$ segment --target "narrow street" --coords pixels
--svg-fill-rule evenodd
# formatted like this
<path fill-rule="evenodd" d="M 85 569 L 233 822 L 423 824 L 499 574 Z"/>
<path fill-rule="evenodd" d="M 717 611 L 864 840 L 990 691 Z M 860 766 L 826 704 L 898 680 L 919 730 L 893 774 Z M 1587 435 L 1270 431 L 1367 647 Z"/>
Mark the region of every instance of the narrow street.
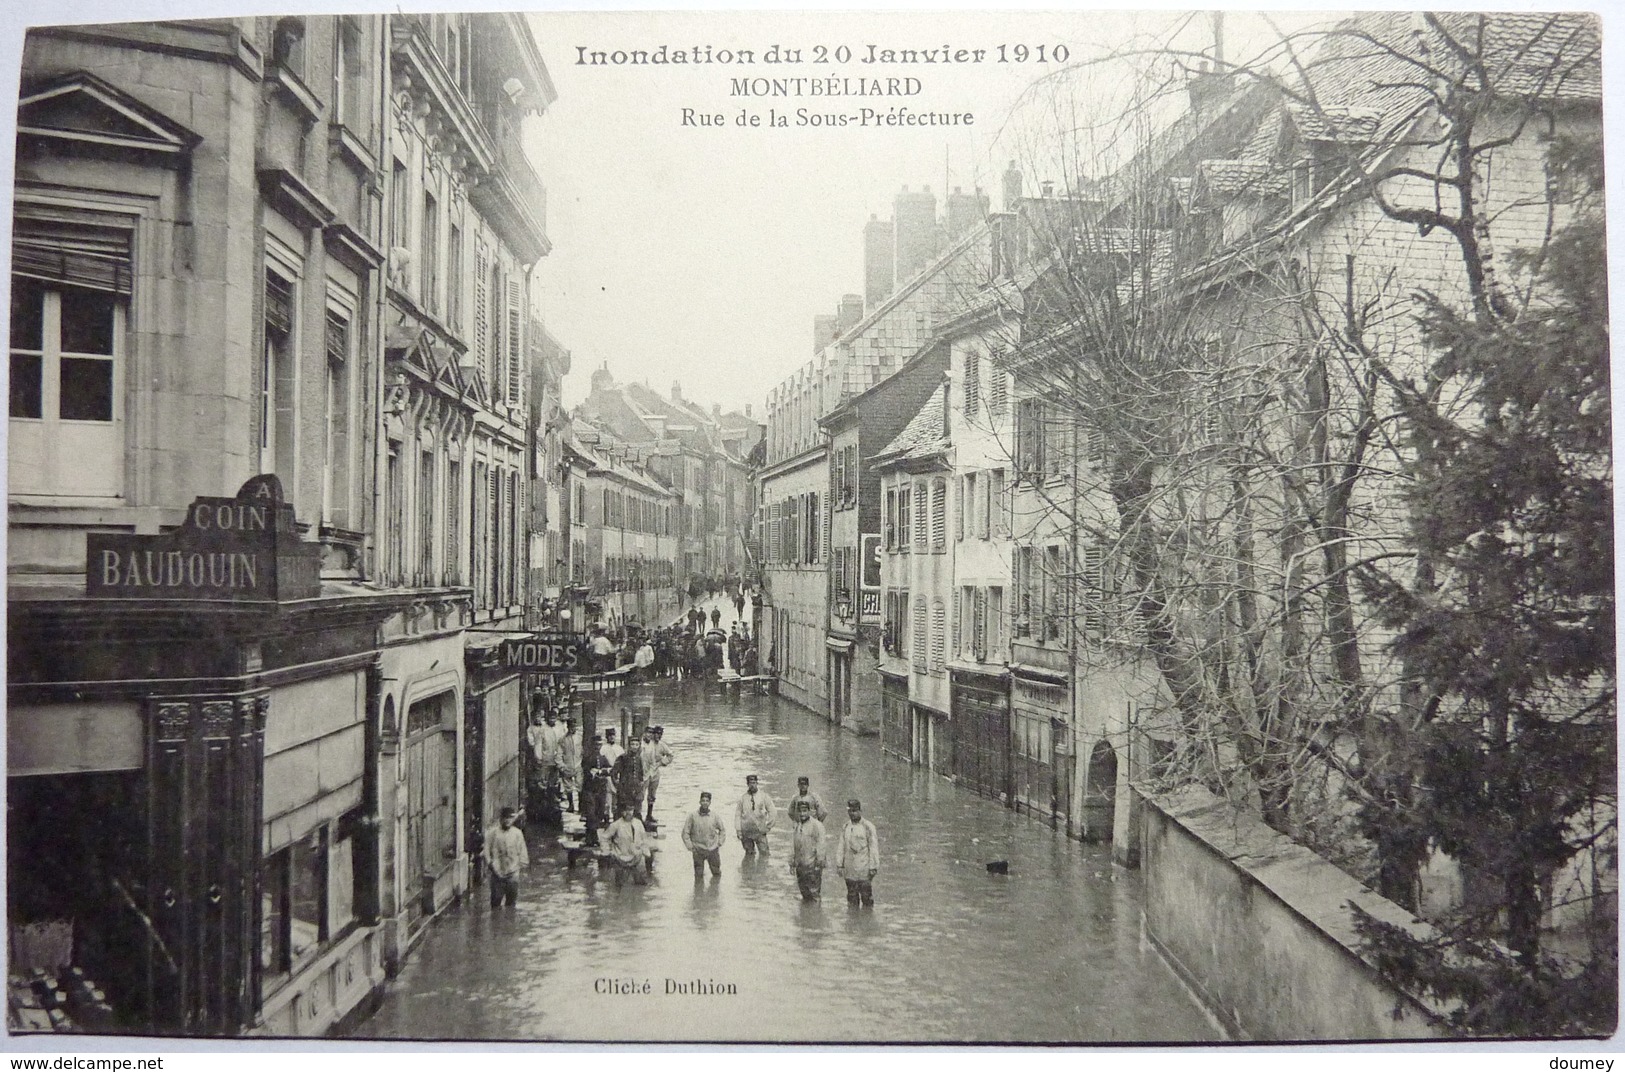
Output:
<path fill-rule="evenodd" d="M 553 837 L 531 836 L 531 861 L 517 908 L 490 910 L 482 887 L 434 926 L 388 991 L 380 1010 L 354 1032 L 360 1037 L 666 1041 L 1200 1041 L 1220 1036 L 1160 958 L 1140 941 L 1140 876 L 1111 865 L 1109 847 L 1084 846 L 881 753 L 876 739 L 856 737 L 772 696 L 724 699 L 713 686 L 661 684 L 654 691 L 654 714 L 676 756 L 662 777 L 656 814 L 663 831 L 656 875 L 649 886 L 619 889 L 587 863 L 570 870 Z M 882 862 L 873 911 L 849 910 L 839 875 L 827 872 L 822 903 L 802 904 L 787 866 L 789 831 L 782 805 L 805 774 L 830 813 L 825 824 L 832 843 L 845 821 L 845 799 L 856 795 L 879 830 Z M 722 878 L 695 883 L 679 826 L 703 789 L 711 790 L 732 836 L 733 807 L 752 772 L 780 808 L 770 858 L 746 864 L 737 839 L 724 846 Z M 667 980 L 737 988 L 735 993 L 667 994 Z M 603 993 L 601 980 L 650 981 L 648 996 Z M 1008 877 L 987 872 L 993 860 L 1009 861 Z"/>

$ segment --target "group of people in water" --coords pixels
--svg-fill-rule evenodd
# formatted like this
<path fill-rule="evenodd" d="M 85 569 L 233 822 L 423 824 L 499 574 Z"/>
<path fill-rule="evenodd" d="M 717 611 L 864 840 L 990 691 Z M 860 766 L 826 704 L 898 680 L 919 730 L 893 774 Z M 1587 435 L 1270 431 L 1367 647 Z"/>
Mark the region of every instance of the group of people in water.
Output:
<path fill-rule="evenodd" d="M 573 717 L 560 722 L 551 706 L 538 706 L 526 737 L 531 757 L 531 792 L 548 806 L 579 812 L 584 826 L 583 846 L 601 850 L 618 889 L 629 880 L 641 886 L 654 871 L 658 826 L 654 814 L 663 769 L 675 760 L 662 726 L 652 725 L 622 745 L 613 726 L 594 736 L 582 751 Z M 850 905 L 873 907 L 873 882 L 879 867 L 878 834 L 856 798 L 847 801 L 848 821 L 830 850 L 824 824 L 828 812 L 804 775 L 785 810 L 791 822 L 789 865 L 804 901 L 821 900 L 824 871 L 831 859 L 846 885 Z M 491 906 L 515 902 L 518 874 L 528 863 L 528 854 L 512 808 L 504 808 L 498 826 L 485 837 L 485 850 L 492 874 Z M 692 856 L 695 881 L 703 881 L 707 867 L 714 878 L 721 876 L 721 850 L 728 837 L 727 825 L 712 806 L 713 794 L 704 791 L 681 827 L 681 841 Z M 753 773 L 734 807 L 734 829 L 747 861 L 768 856 L 779 809 Z"/>

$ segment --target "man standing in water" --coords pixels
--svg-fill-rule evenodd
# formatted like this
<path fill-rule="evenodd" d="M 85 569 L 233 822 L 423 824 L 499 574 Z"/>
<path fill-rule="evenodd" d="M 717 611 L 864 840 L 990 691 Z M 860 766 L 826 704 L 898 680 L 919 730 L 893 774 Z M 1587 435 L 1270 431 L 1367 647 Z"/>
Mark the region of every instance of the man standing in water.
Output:
<path fill-rule="evenodd" d="M 803 902 L 821 900 L 822 877 L 825 864 L 824 838 L 825 832 L 823 824 L 812 816 L 810 805 L 804 799 L 792 804 L 792 817 L 795 823 L 792 835 L 791 871 L 795 875 Z"/>
<path fill-rule="evenodd" d="M 618 890 L 623 886 L 626 876 L 630 874 L 635 885 L 646 885 L 647 851 L 645 830 L 630 801 L 622 802 L 619 818 L 609 826 L 605 839 L 605 847 L 613 859 L 615 867 L 615 885 Z"/>
<path fill-rule="evenodd" d="M 787 803 L 787 810 L 793 819 L 796 807 L 802 803 L 808 804 L 813 818 L 821 823 L 827 818 L 827 813 L 818 795 L 810 790 L 810 779 L 806 776 L 800 776 L 797 780 L 797 794 Z"/>
<path fill-rule="evenodd" d="M 529 864 L 528 853 L 523 834 L 514 824 L 515 810 L 511 807 L 503 807 L 500 812 L 498 827 L 487 836 L 485 849 L 491 872 L 491 882 L 490 903 L 493 910 L 505 903 L 510 906 L 516 905 L 519 873 Z"/>
<path fill-rule="evenodd" d="M 663 726 L 652 726 L 646 731 L 642 752 L 643 760 L 645 765 L 647 798 L 645 820 L 646 827 L 654 822 L 653 812 L 662 769 L 673 762 L 673 753 L 670 747 L 663 742 Z"/>
<path fill-rule="evenodd" d="M 878 838 L 874 824 L 863 818 L 861 802 L 855 798 L 848 801 L 849 820 L 840 837 L 837 853 L 837 869 L 846 882 L 848 905 L 873 908 L 872 882 L 878 871 Z"/>
<path fill-rule="evenodd" d="M 720 877 L 720 849 L 726 837 L 726 831 L 721 819 L 710 810 L 712 796 L 711 792 L 701 792 L 698 809 L 686 818 L 681 834 L 683 845 L 692 853 L 695 881 L 703 881 L 704 868 L 708 863 L 714 877 Z"/>
<path fill-rule="evenodd" d="M 739 800 L 736 807 L 736 830 L 747 857 L 754 857 L 759 849 L 763 857 L 768 854 L 768 834 L 774 824 L 774 804 L 765 791 L 759 791 L 758 775 L 747 776 L 747 791 Z"/>

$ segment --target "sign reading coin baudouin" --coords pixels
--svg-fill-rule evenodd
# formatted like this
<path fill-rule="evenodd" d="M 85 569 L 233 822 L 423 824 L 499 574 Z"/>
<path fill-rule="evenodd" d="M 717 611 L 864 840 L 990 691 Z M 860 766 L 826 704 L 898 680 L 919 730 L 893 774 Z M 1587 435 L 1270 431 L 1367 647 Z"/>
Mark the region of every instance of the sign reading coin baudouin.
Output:
<path fill-rule="evenodd" d="M 173 531 L 156 535 L 91 533 L 87 535 L 86 594 L 92 598 L 253 602 L 273 602 L 312 598 L 320 594 L 320 547 L 301 540 L 294 526 L 294 508 L 283 501 L 280 481 L 274 474 L 251 477 L 232 498 L 198 497 L 189 507 L 183 524 Z"/>
<path fill-rule="evenodd" d="M 501 645 L 499 663 L 504 669 L 555 673 L 572 673 L 578 669 L 581 638 L 579 634 L 566 632 L 532 634 L 506 639 Z"/>

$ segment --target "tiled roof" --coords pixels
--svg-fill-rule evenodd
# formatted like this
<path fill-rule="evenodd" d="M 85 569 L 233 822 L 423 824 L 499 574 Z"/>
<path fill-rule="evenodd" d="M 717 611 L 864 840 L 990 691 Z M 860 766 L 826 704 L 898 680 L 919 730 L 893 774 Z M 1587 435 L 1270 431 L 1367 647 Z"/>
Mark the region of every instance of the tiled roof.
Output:
<path fill-rule="evenodd" d="M 1198 176 L 1206 189 L 1215 194 L 1227 196 L 1243 193 L 1263 195 L 1283 192 L 1285 177 L 1272 162 L 1264 160 L 1204 160 L 1198 167 Z"/>
<path fill-rule="evenodd" d="M 878 456 L 890 460 L 928 456 L 936 452 L 943 437 L 944 416 L 943 409 L 943 391 L 939 389 L 932 392 L 922 405 L 920 410 L 904 429 Z"/>

